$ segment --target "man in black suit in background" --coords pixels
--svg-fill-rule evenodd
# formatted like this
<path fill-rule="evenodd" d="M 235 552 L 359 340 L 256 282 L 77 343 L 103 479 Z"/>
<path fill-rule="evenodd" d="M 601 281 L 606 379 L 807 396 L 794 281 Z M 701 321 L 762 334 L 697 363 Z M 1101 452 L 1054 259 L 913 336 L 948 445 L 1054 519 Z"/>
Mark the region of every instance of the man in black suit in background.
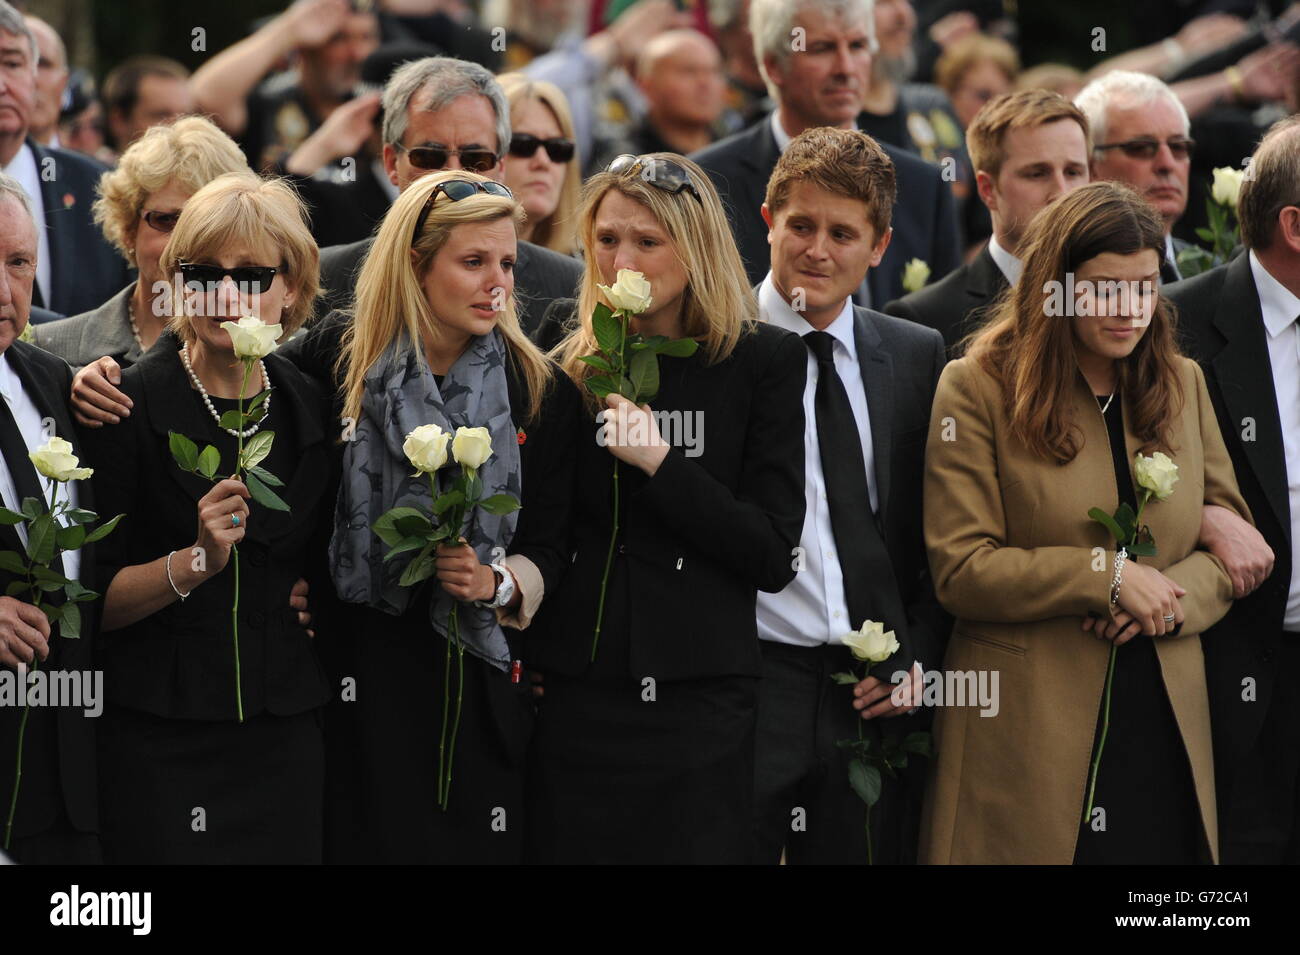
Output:
<path fill-rule="evenodd" d="M 383 92 L 383 161 L 392 184 L 400 191 L 424 174 L 439 169 L 469 169 L 503 182 L 502 158 L 511 138 L 509 109 L 504 93 L 492 74 L 477 64 L 445 57 L 430 57 L 406 63 L 393 74 Z M 573 296 L 582 267 L 576 260 L 520 240 L 515 264 L 516 296 L 521 326 L 531 334 L 552 299 Z M 320 255 L 323 310 L 348 307 L 354 298 L 356 278 L 373 237 L 350 244 L 325 248 Z"/>
<path fill-rule="evenodd" d="M 795 137 L 776 165 L 761 212 L 771 234 L 771 268 L 758 289 L 761 319 L 800 335 L 808 347 L 808 380 L 804 390 L 806 510 L 793 582 L 778 594 L 759 593 L 757 611 L 764 679 L 760 682 L 755 767 L 754 862 L 777 863 L 784 849 L 790 863 L 864 863 L 869 859 L 864 830 L 866 808 L 849 785 L 849 754 L 835 743 L 858 736 L 861 719 L 873 720 L 863 728 L 902 736 L 924 727 L 928 714 L 905 715 L 914 701 L 891 682 L 918 664 L 940 667 L 950 623 L 935 599 L 922 537 L 921 485 L 931 402 L 945 359 L 942 338 L 936 331 L 854 305 L 850 295 L 887 251 L 894 184 L 893 164 L 875 141 L 861 132 L 820 127 Z M 899 782 L 885 780 L 884 796 L 872 811 L 875 862 L 914 862 L 923 770 L 922 760 Z M 853 687 L 834 682 L 832 673 L 862 670 L 843 642 L 868 619 L 895 633 L 900 648 Z"/>
<path fill-rule="evenodd" d="M 733 232 L 751 282 L 758 283 L 769 269 L 768 228 L 760 213 L 772 169 L 792 137 L 813 126 L 853 129 L 870 79 L 874 34 L 871 0 L 847 0 L 833 3 L 816 0 L 752 0 L 749 20 L 758 62 L 778 107 L 764 120 L 690 156 L 710 175 L 727 209 Z M 942 277 L 961 263 L 954 197 L 939 168 L 899 148 L 881 144 L 896 169 L 898 201 L 894 207 L 893 238 L 878 268 L 873 268 L 855 294 L 857 304 L 878 307 L 902 294 L 902 268 L 914 257 L 927 263 L 934 277 Z"/>
<path fill-rule="evenodd" d="M 952 357 L 956 357 L 956 343 L 978 327 L 991 300 L 1019 278 L 1021 236 L 1034 214 L 1061 195 L 1089 181 L 1087 121 L 1082 112 L 1059 94 L 1039 88 L 997 96 L 977 113 L 966 132 L 980 198 L 990 210 L 994 233 L 976 258 L 935 283 L 885 305 L 883 311 L 940 330 Z"/>
<path fill-rule="evenodd" d="M 25 497 L 48 496 L 48 481 L 39 476 L 27 455 L 53 434 L 68 440 L 80 457 L 80 446 L 67 409 L 72 373 L 65 361 L 17 339 L 27 324 L 37 260 L 37 235 L 31 210 L 21 186 L 13 178 L 0 174 L 0 504 L 16 511 Z M 88 712 L 103 704 L 98 693 L 93 701 L 83 695 L 80 707 L 65 699 L 29 707 L 23 739 L 23 770 L 9 853 L 23 863 L 82 864 L 99 862 L 94 724 Z M 54 633 L 45 615 L 29 602 L 7 594 L 0 597 L 0 800 L 0 842 L 14 787 L 17 743 L 23 710 L 16 693 L 20 664 L 30 669 L 36 661 L 49 688 L 62 681 L 94 691 L 92 653 L 97 605 L 85 604 L 80 637 L 73 640 Z M 65 575 L 93 588 L 93 551 L 64 552 L 61 559 Z M 25 554 L 26 530 L 0 525 L 0 549 Z M 67 486 L 77 506 L 94 507 L 89 481 L 74 481 Z M 0 587 L 7 587 L 18 576 L 0 569 Z"/>
<path fill-rule="evenodd" d="M 1249 251 L 1226 264 L 1163 290 L 1177 307 L 1185 351 L 1200 362 L 1236 475 L 1258 532 L 1239 521 L 1227 522 L 1208 507 L 1200 539 L 1223 559 L 1233 579 L 1236 600 L 1228 616 L 1202 636 L 1213 728 L 1221 859 L 1225 864 L 1300 863 L 1300 559 L 1300 300 L 1300 116 L 1277 122 L 1258 146 L 1241 191 L 1238 210 L 1243 244 Z"/>
<path fill-rule="evenodd" d="M 37 227 L 39 261 L 31 302 L 65 316 L 97 308 L 131 281 L 126 261 L 109 245 L 91 218 L 96 186 L 106 167 L 92 159 L 73 152 L 39 145 L 27 135 L 35 96 L 35 80 L 38 61 L 35 41 L 22 16 L 9 3 L 0 0 L 0 155 L 0 168 L 19 182 L 29 200 Z"/>

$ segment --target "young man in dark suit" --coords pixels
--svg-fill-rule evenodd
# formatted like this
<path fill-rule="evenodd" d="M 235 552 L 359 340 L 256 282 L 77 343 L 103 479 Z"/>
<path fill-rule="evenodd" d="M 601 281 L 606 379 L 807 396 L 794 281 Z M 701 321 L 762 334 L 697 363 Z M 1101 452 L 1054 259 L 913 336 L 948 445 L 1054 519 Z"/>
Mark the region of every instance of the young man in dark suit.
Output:
<path fill-rule="evenodd" d="M 849 785 L 848 754 L 835 742 L 858 737 L 861 720 L 877 721 L 885 734 L 920 729 L 926 717 L 905 715 L 914 701 L 895 691 L 894 680 L 919 666 L 940 667 L 949 623 L 934 597 L 924 549 L 920 491 L 931 403 L 946 357 L 938 332 L 854 305 L 850 296 L 868 270 L 879 265 L 892 239 L 889 224 L 895 184 L 893 164 L 876 142 L 861 132 L 821 127 L 794 137 L 774 169 L 761 214 L 770 227 L 771 266 L 758 291 L 761 319 L 801 335 L 808 347 L 808 380 L 804 391 L 806 512 L 792 583 L 778 594 L 759 593 L 757 615 L 764 670 L 759 692 L 755 772 L 754 862 L 776 863 L 783 850 L 791 863 L 865 863 L 869 857 L 864 832 L 865 806 Z M 920 773 L 899 783 L 886 781 L 884 797 L 872 812 L 875 861 L 914 861 Z M 894 632 L 901 647 L 854 686 L 836 684 L 832 673 L 862 669 L 843 642 L 869 619 Z"/>
<path fill-rule="evenodd" d="M 1221 860 L 1225 863 L 1300 863 L 1300 550 L 1300 252 L 1300 118 L 1293 116 L 1274 125 L 1254 154 L 1239 202 L 1242 242 L 1249 251 L 1226 264 L 1163 290 L 1177 307 L 1184 349 L 1201 363 L 1223 436 L 1257 531 L 1206 509 L 1201 541 L 1223 560 L 1233 579 L 1236 602 L 1226 618 L 1202 636 L 1213 728 Z"/>
<path fill-rule="evenodd" d="M 23 497 L 49 496 L 49 482 L 39 476 L 27 455 L 54 434 L 69 441 L 80 458 L 81 450 L 68 408 L 71 368 L 60 359 L 17 339 L 27 325 L 37 261 L 37 235 L 32 213 L 19 183 L 0 173 L 0 374 L 0 496 L 4 507 L 18 511 Z M 61 699 L 54 705 L 30 705 L 23 740 L 22 776 L 8 853 L 18 861 L 26 863 L 82 864 L 99 862 L 97 788 L 93 713 L 95 702 L 82 696 L 83 707 Z M 98 605 L 85 604 L 79 639 L 64 638 L 30 602 L 7 594 L 0 597 L 0 679 L 13 691 L 27 668 L 38 664 L 49 684 L 79 682 L 83 689 L 94 690 L 92 653 Z M 14 789 L 18 736 L 24 710 L 13 692 L 0 693 L 0 840 Z M 61 558 L 65 575 L 93 589 L 93 554 L 84 550 L 64 553 Z M 13 525 L 0 527 L 0 549 L 25 553 L 26 532 Z M 77 506 L 93 508 L 89 481 L 72 481 L 65 487 Z M 0 570 L 0 587 L 20 578 Z"/>
<path fill-rule="evenodd" d="M 766 119 L 690 156 L 710 175 L 728 211 L 732 230 L 751 282 L 758 283 L 768 270 L 767 227 L 760 213 L 771 172 L 792 137 L 809 128 L 826 126 L 853 130 L 870 78 L 875 31 L 868 0 L 831 3 L 820 0 L 752 0 L 750 22 L 760 66 L 777 107 Z M 878 268 L 873 268 L 855 294 L 857 303 L 877 307 L 903 294 L 902 275 L 905 264 L 915 257 L 927 263 L 934 277 L 943 276 L 960 264 L 960 247 L 953 191 L 938 167 L 894 146 L 881 145 L 896 169 L 898 201 L 894 209 L 893 238 Z"/>
<path fill-rule="evenodd" d="M 73 152 L 40 145 L 28 136 L 35 95 L 35 82 L 38 58 L 34 39 L 22 16 L 9 3 L 0 0 L 0 140 L 0 168 L 19 182 L 29 200 L 37 227 L 39 260 L 31 302 L 64 316 L 95 309 L 131 281 L 127 263 L 109 244 L 94 223 L 91 211 L 99 178 L 107 169 L 101 163 Z"/>
<path fill-rule="evenodd" d="M 976 174 L 977 191 L 993 217 L 993 234 L 985 248 L 972 260 L 938 281 L 884 306 L 885 312 L 940 330 L 950 354 L 955 357 L 957 342 L 978 327 L 989 303 L 1020 276 L 1020 236 L 1035 213 L 1062 194 L 1089 181 L 1087 121 L 1082 112 L 1059 94 L 1040 88 L 1001 95 L 984 106 L 967 129 L 967 142 Z"/>

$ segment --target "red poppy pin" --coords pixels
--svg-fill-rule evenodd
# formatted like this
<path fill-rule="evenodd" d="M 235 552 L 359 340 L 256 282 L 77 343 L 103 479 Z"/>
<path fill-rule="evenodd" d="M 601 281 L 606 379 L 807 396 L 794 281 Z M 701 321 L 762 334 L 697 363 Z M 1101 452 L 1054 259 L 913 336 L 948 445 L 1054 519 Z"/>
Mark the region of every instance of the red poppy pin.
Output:
<path fill-rule="evenodd" d="M 63 195 L 63 202 L 65 209 L 70 208 L 75 204 L 76 200 L 75 196 L 70 192 Z"/>
<path fill-rule="evenodd" d="M 517 443 L 522 446 L 526 441 L 527 437 L 524 430 L 520 429 L 517 433 Z"/>

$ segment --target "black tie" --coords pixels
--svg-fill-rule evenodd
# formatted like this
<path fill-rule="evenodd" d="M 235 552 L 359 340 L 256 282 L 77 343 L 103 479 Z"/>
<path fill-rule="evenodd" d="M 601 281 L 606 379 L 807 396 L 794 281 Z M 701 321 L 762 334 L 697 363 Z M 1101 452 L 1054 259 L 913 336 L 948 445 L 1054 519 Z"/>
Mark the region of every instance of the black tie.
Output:
<path fill-rule="evenodd" d="M 872 512 L 868 482 L 858 426 L 846 390 L 833 362 L 833 336 L 817 330 L 802 336 L 819 364 L 814 404 L 819 448 L 836 551 L 843 577 L 850 624 L 845 630 L 857 630 L 867 618 L 883 623 L 885 630 L 895 630 L 901 644 L 906 624 L 890 558 Z"/>
<path fill-rule="evenodd" d="M 13 503 L 13 509 L 20 512 L 23 499 L 32 497 L 44 502 L 48 508 L 48 501 L 42 490 L 39 476 L 29 457 L 29 449 L 23 437 L 7 401 L 0 395 L 0 451 L 8 468 L 18 500 Z M 61 557 L 57 553 L 51 566 L 57 573 L 64 573 Z M 46 598 L 48 602 L 60 603 L 63 595 L 59 592 L 56 599 Z"/>
<path fill-rule="evenodd" d="M 1166 257 L 1162 259 L 1160 269 L 1160 280 L 1162 285 L 1167 285 L 1181 280 L 1173 263 Z"/>

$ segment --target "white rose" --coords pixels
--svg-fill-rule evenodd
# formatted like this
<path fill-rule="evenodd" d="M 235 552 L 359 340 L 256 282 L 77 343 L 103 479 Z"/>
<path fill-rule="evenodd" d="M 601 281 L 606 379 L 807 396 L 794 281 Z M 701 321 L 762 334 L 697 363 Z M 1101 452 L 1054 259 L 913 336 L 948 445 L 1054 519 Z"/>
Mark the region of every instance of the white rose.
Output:
<path fill-rule="evenodd" d="M 277 347 L 277 343 L 282 334 L 282 325 L 268 325 L 255 316 L 244 316 L 236 322 L 229 321 L 221 323 L 221 327 L 229 333 L 237 357 L 243 359 L 260 359 L 271 353 Z"/>
<path fill-rule="evenodd" d="M 1162 452 L 1157 451 L 1150 457 L 1137 454 L 1134 470 L 1139 487 L 1150 491 L 1157 500 L 1166 500 L 1172 493 L 1179 478 L 1177 465 Z"/>
<path fill-rule="evenodd" d="M 493 452 L 489 430 L 484 427 L 458 427 L 452 445 L 452 453 L 457 463 L 465 468 L 476 470 L 491 457 Z"/>
<path fill-rule="evenodd" d="M 614 286 L 598 285 L 598 289 L 602 292 L 612 309 L 633 314 L 642 313 L 648 308 L 652 301 L 650 284 L 639 271 L 619 269 Z"/>
<path fill-rule="evenodd" d="M 64 482 L 87 479 L 93 474 L 93 469 L 79 467 L 79 460 L 73 452 L 72 444 L 64 439 L 52 436 L 43 447 L 29 453 L 29 457 L 36 469 L 43 475 L 56 481 Z"/>
<path fill-rule="evenodd" d="M 1222 167 L 1213 169 L 1213 182 L 1211 192 L 1212 199 L 1217 203 L 1236 209 L 1244 176 L 1244 170 L 1237 169 L 1230 167 Z"/>
<path fill-rule="evenodd" d="M 448 457 L 448 445 L 451 435 L 435 424 L 428 424 L 416 428 L 407 435 L 403 445 L 403 451 L 410 463 L 421 473 L 431 473 L 444 466 Z"/>
<path fill-rule="evenodd" d="M 860 630 L 841 637 L 843 644 L 850 648 L 854 657 L 860 660 L 876 663 L 886 660 L 900 648 L 893 631 L 884 632 L 882 623 L 866 620 Z"/>
<path fill-rule="evenodd" d="M 931 274 L 931 270 L 926 262 L 918 258 L 913 258 L 905 265 L 902 278 L 902 286 L 908 293 L 917 291 L 924 287 Z"/>

